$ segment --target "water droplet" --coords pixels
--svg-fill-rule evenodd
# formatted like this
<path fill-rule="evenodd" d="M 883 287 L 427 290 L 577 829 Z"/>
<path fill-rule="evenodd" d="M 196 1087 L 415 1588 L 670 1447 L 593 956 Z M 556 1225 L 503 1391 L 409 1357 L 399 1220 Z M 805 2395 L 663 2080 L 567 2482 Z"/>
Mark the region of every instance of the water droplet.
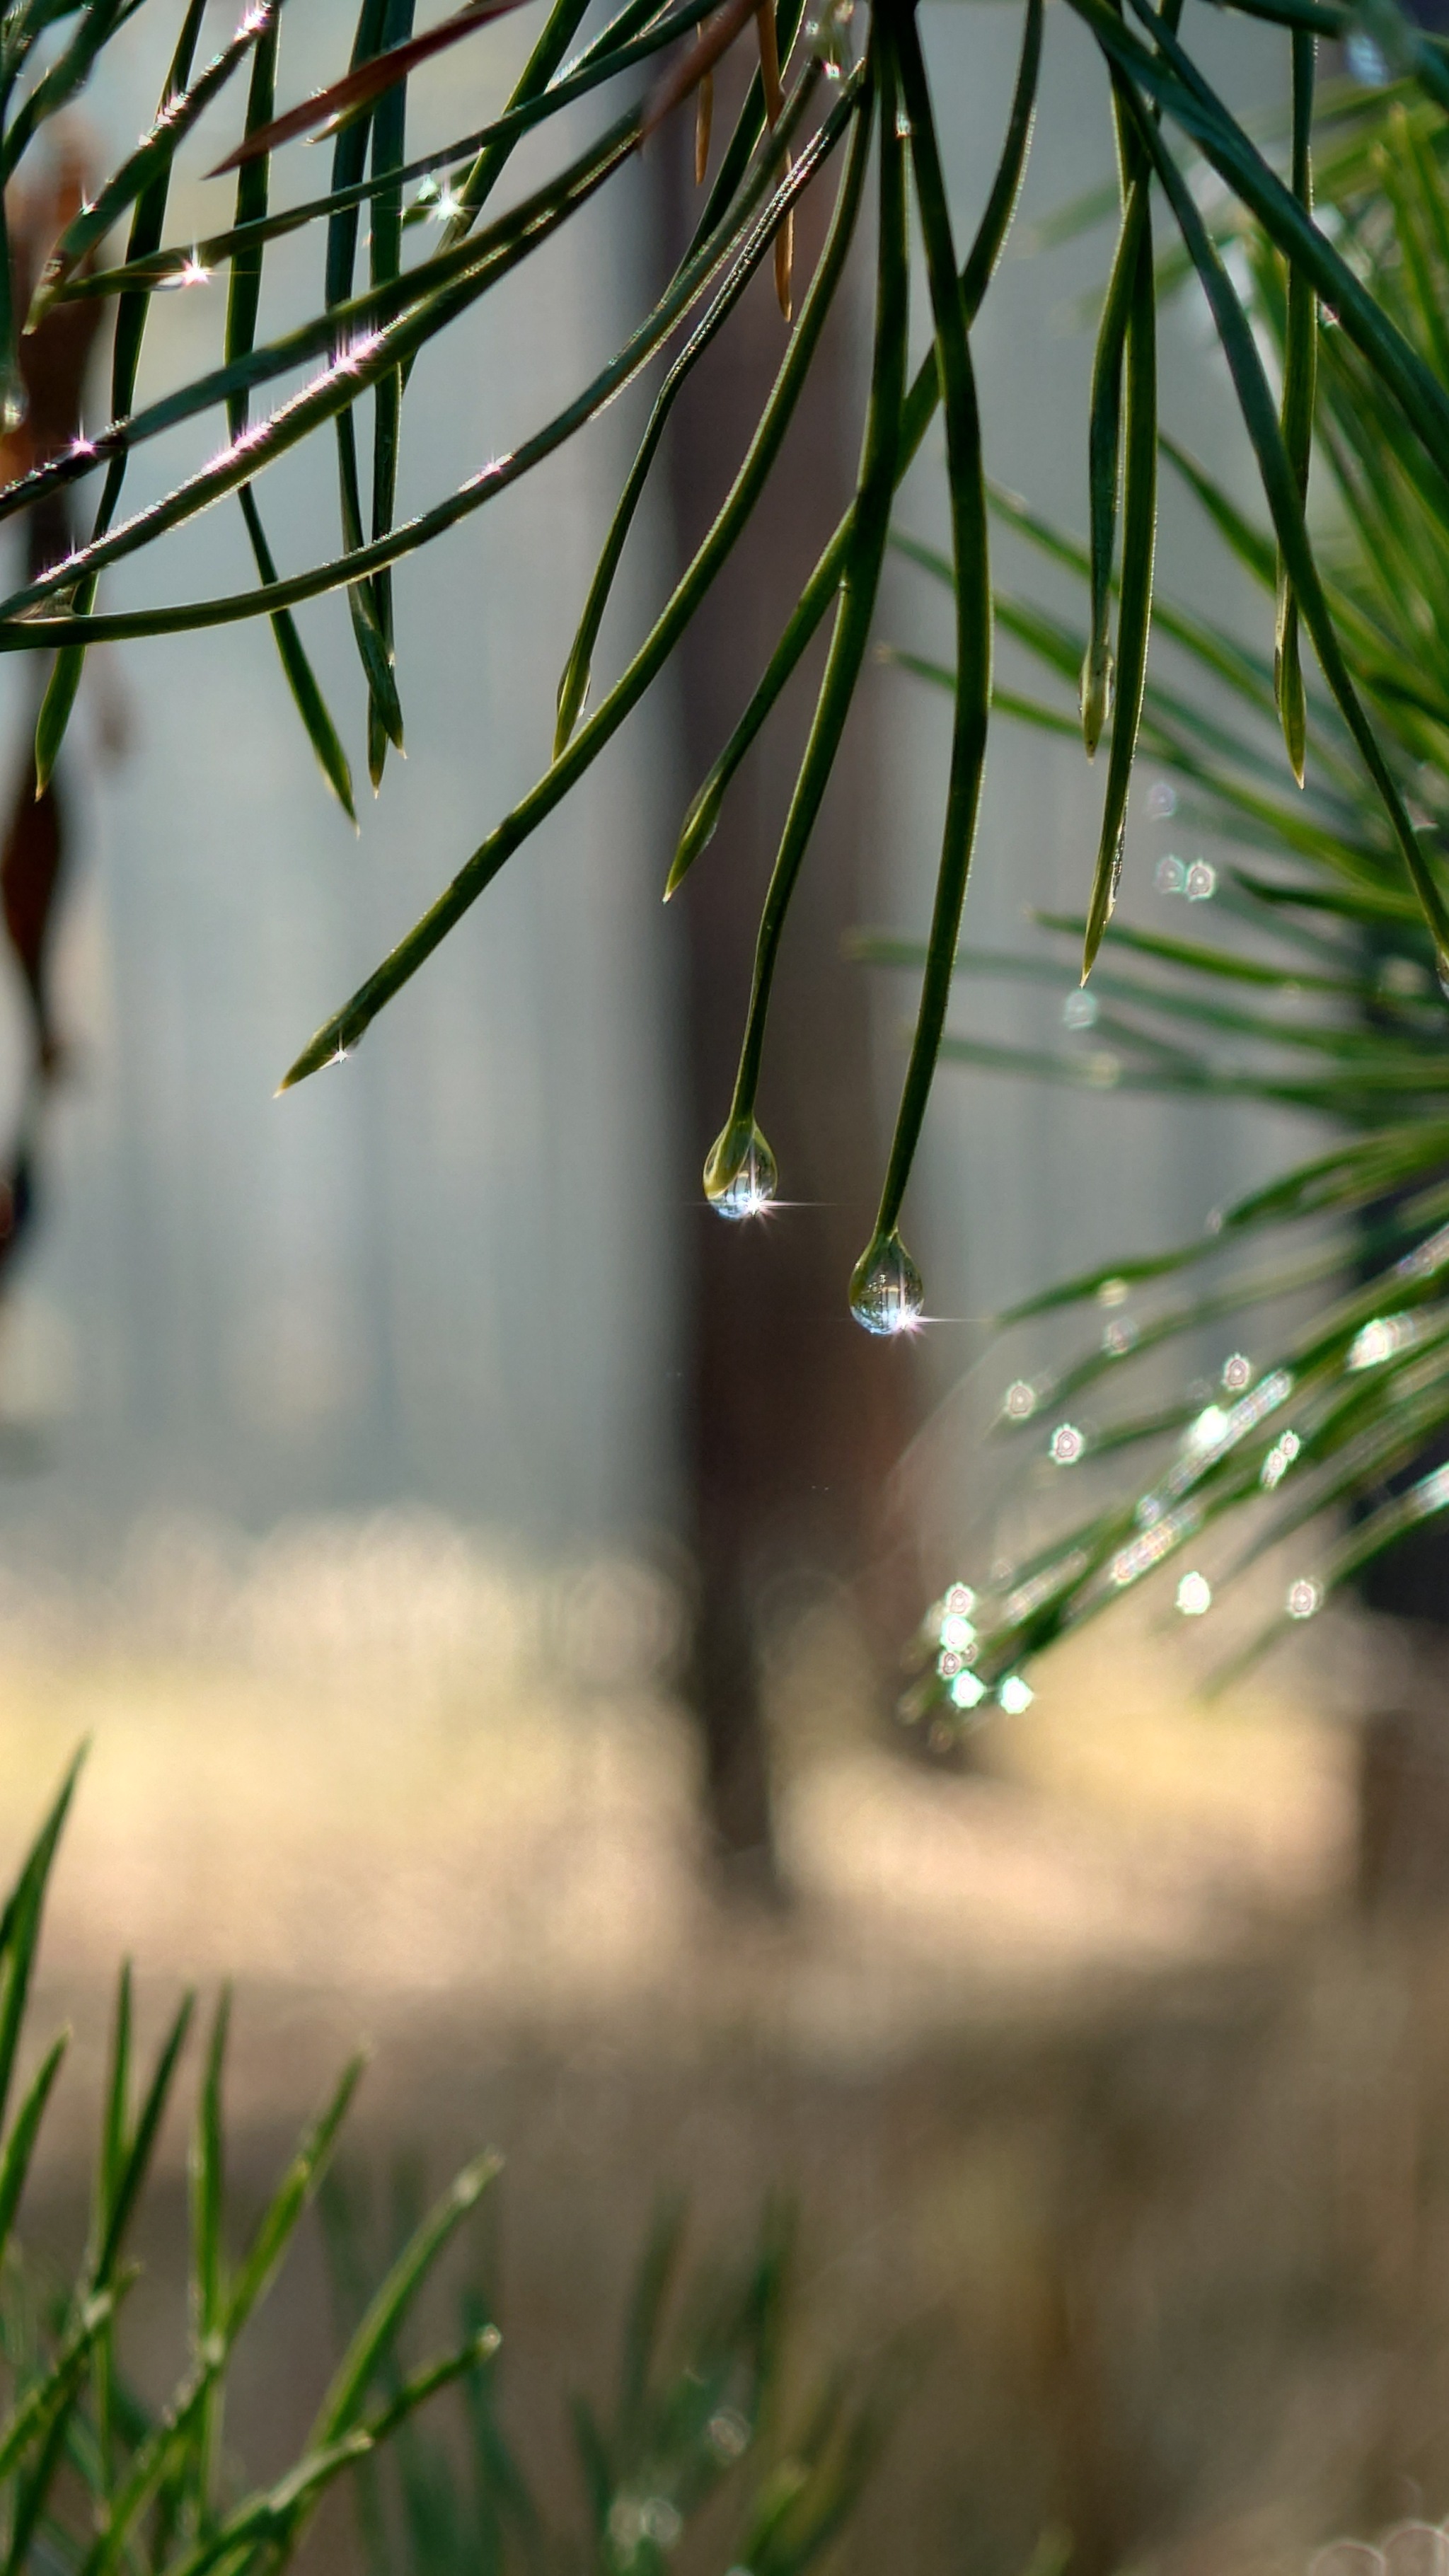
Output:
<path fill-rule="evenodd" d="M 1105 1354 L 1113 1358 L 1126 1356 L 1136 1344 L 1139 1337 L 1139 1327 L 1130 1317 L 1114 1321 L 1105 1327 L 1102 1334 L 1102 1348 Z"/>
<path fill-rule="evenodd" d="M 1055 1464 L 1072 1465 L 1081 1459 L 1086 1445 L 1084 1435 L 1078 1427 L 1070 1423 L 1062 1423 L 1053 1431 L 1049 1444 L 1049 1453 Z"/>
<path fill-rule="evenodd" d="M 1094 1024 L 1099 1014 L 1099 1004 L 1096 995 L 1084 990 L 1068 992 L 1062 1004 L 1061 1017 L 1064 1025 L 1071 1030 L 1087 1029 Z"/>
<path fill-rule="evenodd" d="M 1379 88 L 1412 69 L 1416 56 L 1416 36 L 1395 0 L 1357 0 L 1344 29 L 1345 58 L 1351 77 L 1366 87 Z"/>
<path fill-rule="evenodd" d="M 1280 1437 L 1265 1457 L 1260 1473 L 1260 1482 L 1264 1490 L 1273 1491 L 1299 1455 L 1302 1443 L 1296 1430 L 1288 1429 Z"/>
<path fill-rule="evenodd" d="M 1014 1382 L 1006 1389 L 1002 1406 L 1003 1413 L 1011 1420 L 1020 1421 L 1028 1419 L 1035 1410 L 1037 1402 L 1036 1391 L 1028 1381 L 1019 1380 Z"/>
<path fill-rule="evenodd" d="M 1224 1228 L 1225 1218 L 1222 1210 L 1218 1208 L 1210 1211 L 1205 1223 L 1205 1231 L 1211 1238 L 1221 1234 Z"/>
<path fill-rule="evenodd" d="M 1198 1571 L 1189 1571 L 1183 1575 L 1178 1585 L 1176 1595 L 1176 1606 L 1181 1615 L 1193 1617 L 1204 1615 L 1212 1605 L 1212 1593 L 1209 1581 Z"/>
<path fill-rule="evenodd" d="M 996 1695 L 999 1707 L 1008 1715 L 1022 1715 L 1033 1703 L 1035 1693 L 1020 1674 L 1010 1674 L 1004 1678 L 998 1686 Z"/>
<path fill-rule="evenodd" d="M 976 1607 L 976 1595 L 969 1585 L 958 1583 L 950 1587 L 945 1595 L 943 1608 L 946 1615 L 966 1618 L 970 1618 Z"/>
<path fill-rule="evenodd" d="M 1339 326 L 1341 317 L 1337 306 L 1330 301 L 1324 300 L 1320 304 L 1320 316 L 1323 326 L 1327 328 L 1335 328 Z"/>
<path fill-rule="evenodd" d="M 1363 86 L 1376 88 L 1386 86 L 1389 80 L 1388 65 L 1382 49 L 1374 37 L 1361 28 L 1354 28 L 1348 33 L 1345 44 L 1345 56 L 1350 75 Z"/>
<path fill-rule="evenodd" d="M 1288 1586 L 1285 1604 L 1288 1616 L 1296 1620 L 1304 1620 L 1314 1615 L 1322 1604 L 1322 1588 L 1315 1580 L 1300 1577 Z"/>
<path fill-rule="evenodd" d="M 683 2529 L 682 2515 L 672 2501 L 662 2496 L 655 2496 L 647 2500 L 642 2509 L 640 2517 L 643 2536 L 665 2551 L 671 2549 L 679 2539 Z"/>
<path fill-rule="evenodd" d="M 971 1671 L 963 1671 L 956 1676 L 951 1685 L 950 1694 L 951 1700 L 958 1709 L 965 1711 L 975 1709 L 986 1695 L 986 1685 Z"/>
<path fill-rule="evenodd" d="M 1125 817 L 1119 827 L 1111 867 L 1107 903 L 1107 918 L 1111 918 L 1117 904 L 1123 872 L 1125 844 Z"/>
<path fill-rule="evenodd" d="M 1224 1362 L 1221 1374 L 1221 1381 L 1225 1389 L 1235 1393 L 1241 1393 L 1250 1385 L 1253 1373 L 1251 1361 L 1245 1354 L 1235 1353 Z"/>
<path fill-rule="evenodd" d="M 1170 853 L 1163 856 L 1158 862 L 1154 872 L 1154 881 L 1158 891 L 1167 896 L 1181 895 L 1185 889 L 1187 878 L 1187 869 L 1181 858 Z"/>
<path fill-rule="evenodd" d="M 778 1176 L 774 1157 L 757 1124 L 751 1119 L 732 1122 L 716 1141 L 705 1163 L 703 1179 L 705 1197 L 718 1214 L 732 1222 L 762 1216 L 776 1197 Z"/>
<path fill-rule="evenodd" d="M 1359 1372 L 1381 1364 L 1413 1344 L 1417 1337 L 1416 1319 L 1406 1313 L 1375 1318 L 1362 1327 L 1355 1337 L 1347 1356 L 1346 1367 L 1349 1372 Z"/>
<path fill-rule="evenodd" d="M 1110 649 L 1103 644 L 1089 649 L 1082 663 L 1079 681 L 1079 706 L 1085 742 L 1089 755 L 1094 754 L 1102 732 L 1112 713 L 1115 694 L 1115 665 Z"/>
<path fill-rule="evenodd" d="M 958 1674 L 962 1670 L 965 1659 L 960 1652 L 950 1649 L 943 1649 L 938 1655 L 936 1665 L 937 1672 L 943 1678 L 950 1678 Z"/>
<path fill-rule="evenodd" d="M 903 105 L 899 105 L 896 110 L 895 131 L 898 141 L 909 142 L 912 138 L 913 129 L 908 113 Z"/>
<path fill-rule="evenodd" d="M 1174 787 L 1167 780 L 1156 780 L 1150 787 L 1147 798 L 1147 811 L 1150 818 L 1158 821 L 1169 819 L 1177 812 L 1178 796 Z"/>
<path fill-rule="evenodd" d="M 734 2460 L 741 2456 L 750 2442 L 750 2429 L 747 2420 L 734 2409 L 722 2408 L 710 2418 L 707 2428 L 707 2439 L 716 2456 L 723 2460 Z"/>
<path fill-rule="evenodd" d="M 940 1643 L 944 1649 L 965 1658 L 976 1642 L 976 1631 L 968 1615 L 947 1612 L 940 1624 Z"/>
<path fill-rule="evenodd" d="M 1117 1276 L 1101 1281 L 1096 1292 L 1096 1298 L 1099 1305 L 1109 1309 L 1124 1304 L 1130 1292 L 1128 1281 Z"/>
<path fill-rule="evenodd" d="M 17 363 L 12 360 L 0 373 L 0 432 L 8 434 L 19 428 L 25 421 L 29 408 L 29 397 L 24 378 Z"/>
<path fill-rule="evenodd" d="M 1184 890 L 1188 902 L 1200 902 L 1210 900 L 1215 895 L 1217 879 L 1215 868 L 1206 860 L 1198 859 L 1187 869 Z"/>
<path fill-rule="evenodd" d="M 890 1337 L 914 1331 L 920 1324 L 925 1294 L 920 1274 L 897 1231 L 873 1240 L 855 1268 L 850 1285 L 850 1310 L 856 1321 L 873 1336 Z"/>

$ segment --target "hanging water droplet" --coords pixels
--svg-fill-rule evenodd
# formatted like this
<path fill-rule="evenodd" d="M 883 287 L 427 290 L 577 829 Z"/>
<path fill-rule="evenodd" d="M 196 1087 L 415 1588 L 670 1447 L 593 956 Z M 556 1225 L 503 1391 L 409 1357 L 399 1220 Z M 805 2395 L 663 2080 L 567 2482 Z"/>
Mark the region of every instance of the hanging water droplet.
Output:
<path fill-rule="evenodd" d="M 1125 1303 L 1130 1292 L 1129 1283 L 1121 1277 L 1109 1277 L 1100 1283 L 1096 1291 L 1096 1300 L 1100 1306 L 1110 1309 Z"/>
<path fill-rule="evenodd" d="M 1139 1337 L 1139 1328 L 1131 1318 L 1122 1318 L 1109 1324 L 1104 1328 L 1101 1339 L 1102 1349 L 1107 1356 L 1115 1358 L 1125 1357 L 1135 1346 Z"/>
<path fill-rule="evenodd" d="M 1216 890 L 1216 871 L 1212 864 L 1199 858 L 1187 869 L 1184 888 L 1186 899 L 1190 902 L 1200 902 L 1212 899 Z"/>
<path fill-rule="evenodd" d="M 1168 820 L 1177 812 L 1178 798 L 1176 789 L 1167 780 L 1156 780 L 1148 790 L 1147 809 L 1149 817 L 1154 820 Z"/>
<path fill-rule="evenodd" d="M 1023 1714 L 1033 1703 L 1034 1693 L 1029 1685 L 1020 1674 L 1010 1674 L 1004 1678 L 998 1686 L 996 1695 L 999 1707 L 1008 1715 Z"/>
<path fill-rule="evenodd" d="M 1191 1571 L 1184 1574 L 1178 1585 L 1176 1595 L 1176 1607 L 1182 1615 L 1191 1617 L 1202 1616 L 1212 1607 L 1212 1593 L 1210 1583 L 1200 1572 Z"/>
<path fill-rule="evenodd" d="M 703 1187 L 708 1203 L 726 1220 L 739 1221 L 760 1216 L 772 1205 L 779 1187 L 776 1160 L 754 1119 L 733 1121 L 715 1142 L 704 1166 Z"/>
<path fill-rule="evenodd" d="M 909 143 L 912 138 L 913 129 L 909 115 L 903 103 L 897 107 L 895 119 L 895 132 L 898 140 Z"/>
<path fill-rule="evenodd" d="M 920 1323 L 924 1301 L 924 1289 L 919 1271 L 896 1230 L 888 1236 L 874 1238 L 853 1272 L 850 1288 L 850 1310 L 855 1320 L 872 1335 L 888 1337 L 914 1331 Z"/>
<path fill-rule="evenodd" d="M 974 1710 L 986 1695 L 986 1686 L 976 1675 L 968 1670 L 958 1674 L 951 1683 L 950 1696 L 955 1706 L 962 1711 Z"/>
<path fill-rule="evenodd" d="M 1028 1381 L 1018 1380 L 1009 1385 L 1005 1392 L 1002 1409 L 1007 1418 L 1018 1421 L 1028 1419 L 1035 1410 L 1037 1399 L 1036 1391 Z"/>
<path fill-rule="evenodd" d="M 1187 881 L 1187 869 L 1181 858 L 1174 854 L 1166 854 L 1158 861 L 1154 874 L 1154 882 L 1159 892 L 1167 896 L 1180 895 L 1184 892 Z"/>
<path fill-rule="evenodd" d="M 1068 1029 L 1078 1030 L 1091 1027 L 1098 1017 L 1099 1005 L 1097 996 L 1083 989 L 1068 993 L 1062 1004 L 1061 1015 L 1064 1024 Z"/>
<path fill-rule="evenodd" d="M 1314 1615 L 1321 1605 L 1322 1591 L 1318 1583 L 1308 1578 L 1300 1578 L 1289 1585 L 1285 1605 L 1289 1616 L 1296 1620 L 1304 1620 Z"/>
<path fill-rule="evenodd" d="M 950 1586 L 944 1597 L 943 1608 L 945 1615 L 967 1619 L 971 1617 L 976 1607 L 976 1596 L 972 1588 L 962 1582 Z"/>
<path fill-rule="evenodd" d="M 1085 1447 L 1084 1435 L 1078 1427 L 1070 1423 L 1062 1423 L 1053 1431 L 1049 1444 L 1049 1453 L 1054 1463 L 1061 1465 L 1072 1465 L 1080 1461 Z"/>
<path fill-rule="evenodd" d="M 1242 1392 L 1250 1385 L 1252 1377 L 1252 1365 L 1248 1357 L 1241 1353 L 1235 1353 L 1226 1360 L 1221 1371 L 1221 1378 L 1224 1388 L 1233 1392 Z"/>

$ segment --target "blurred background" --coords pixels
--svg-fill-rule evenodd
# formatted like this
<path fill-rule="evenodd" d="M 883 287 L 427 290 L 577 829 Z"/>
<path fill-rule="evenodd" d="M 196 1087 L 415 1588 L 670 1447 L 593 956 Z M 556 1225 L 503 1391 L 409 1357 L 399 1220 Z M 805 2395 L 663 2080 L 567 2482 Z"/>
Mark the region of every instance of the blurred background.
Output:
<path fill-rule="evenodd" d="M 697 1171 L 726 1109 L 758 904 L 809 710 L 808 673 L 743 772 L 715 845 L 667 914 L 658 902 L 677 828 L 850 484 L 868 291 L 863 268 L 754 530 L 676 665 L 611 753 L 345 1065 L 277 1101 L 282 1068 L 547 761 L 557 675 L 650 388 L 635 389 L 554 464 L 397 575 L 398 664 L 409 742 L 355 836 L 312 769 L 267 632 L 251 626 L 94 656 L 61 785 L 67 829 L 52 981 L 65 1061 L 34 1152 L 35 1206 L 0 1303 L 0 1865 L 9 1870 L 69 1749 L 94 1744 L 47 1937 L 45 1999 L 80 2035 L 40 2223 L 74 2233 L 116 1957 L 135 1954 L 148 2027 L 187 1978 L 237 1980 L 236 2161 L 252 2185 L 361 2031 L 377 2044 L 352 2154 L 375 2175 L 497 2142 L 510 2404 L 535 2429 L 596 2373 L 651 2204 L 682 2188 L 701 2244 L 739 2240 L 772 2188 L 799 2199 L 804 2347 L 868 2361 L 908 2333 L 921 2380 L 841 2563 L 1010 2576 L 1065 2533 L 1075 2570 L 1297 2568 L 1325 2538 L 1449 2508 L 1449 1958 L 1432 1894 L 1362 1903 L 1358 1720 L 1423 1688 L 1412 1639 L 1348 1612 L 1211 1705 L 1204 1657 L 1149 1594 L 1040 1668 L 1035 1706 L 935 1766 L 891 1722 L 903 1647 L 934 1589 L 1019 1547 L 1053 1501 L 1041 1480 L 1009 1487 L 980 1438 L 1006 1383 L 1051 1361 L 1046 1333 L 993 1343 L 988 1315 L 1051 1276 L 1189 1237 L 1298 1139 L 1255 1111 L 1029 1090 L 944 1070 L 908 1215 L 933 1320 L 915 1344 L 873 1346 L 847 1321 L 844 1285 L 869 1226 L 913 995 L 847 958 L 851 930 L 924 926 L 946 761 L 942 707 L 896 668 L 877 668 L 792 921 L 761 1105 L 791 1205 L 763 1227 L 725 1228 L 702 1206 Z M 691 217 L 690 135 L 679 130 L 420 365 L 405 414 L 400 514 L 513 444 L 627 328 Z M 1110 173 L 1106 101 L 1091 48 L 1053 11 L 1033 170 L 1007 262 L 975 337 L 992 473 L 1080 531 L 1091 332 L 1109 234 L 1043 251 L 1032 226 Z M 1030 906 L 1081 909 L 1096 827 L 1094 782 L 1077 757 L 996 729 L 967 930 L 979 946 L 1017 945 Z M 782 338 L 766 280 L 690 391 L 603 638 L 618 659 L 722 492 Z M 1013 7 L 928 6 L 961 231 L 985 198 L 1020 37 Z M 241 2421 L 262 2469 L 330 2350 L 313 2257 L 252 2360 Z M 1249 495 L 1222 368 L 1186 302 L 1163 347 L 1167 424 Z M 241 585 L 249 575 L 240 515 L 222 508 L 107 582 L 112 604 Z M 530 37 L 526 14 L 416 79 L 411 129 L 500 105 Z M 1126 917 L 1187 930 L 1165 856 L 1215 863 L 1142 779 L 1129 828 Z M 1165 494 L 1160 581 L 1227 619 L 1246 614 L 1230 566 Z M 336 518 L 327 455 L 267 477 L 272 545 L 288 570 Z M 143 13 L 92 123 L 101 156 L 150 118 L 163 67 Z M 361 702 L 341 600 L 305 612 L 308 649 L 352 740 Z M 195 361 L 216 321 L 201 287 L 156 303 L 148 382 Z M 322 0 L 286 27 L 284 99 L 334 69 L 349 28 Z M 1240 24 L 1205 60 L 1237 103 L 1271 115 L 1278 63 Z M 889 582 L 882 637 L 939 650 L 942 604 L 905 565 Z M 962 996 L 977 1030 L 1060 1030 L 1062 993 Z M 943 536 L 939 439 L 907 487 L 903 524 Z M 138 500 L 207 450 L 181 433 L 134 468 Z M 24 763 L 31 681 L 0 665 L 10 763 Z M 283 243 L 267 266 L 275 327 L 306 291 Z M 174 204 L 176 236 L 223 220 L 200 180 Z M 17 985 L 5 1072 L 19 1112 L 27 1033 Z M 1043 586 L 1000 540 L 998 578 Z"/>

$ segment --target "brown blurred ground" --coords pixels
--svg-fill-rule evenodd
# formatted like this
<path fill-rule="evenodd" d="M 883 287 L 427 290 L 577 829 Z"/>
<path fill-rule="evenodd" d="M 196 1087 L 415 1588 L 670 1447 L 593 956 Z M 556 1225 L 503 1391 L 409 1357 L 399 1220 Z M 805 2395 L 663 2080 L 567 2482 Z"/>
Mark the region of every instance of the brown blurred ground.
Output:
<path fill-rule="evenodd" d="M 242 1562 L 162 1549 L 108 1623 L 31 1599 L 0 1620 L 0 1860 L 8 1870 L 69 1746 L 89 1730 L 95 1745 L 55 1891 L 35 2037 L 69 2012 L 79 2039 L 31 2229 L 57 2245 L 74 2232 L 114 1962 L 132 1950 L 152 2024 L 184 1976 L 239 1981 L 232 2115 L 238 2196 L 248 2202 L 360 2032 L 376 2044 L 351 2153 L 376 2172 L 420 2149 L 434 2179 L 485 2140 L 507 2151 L 498 2209 L 512 2407 L 545 2477 L 572 2479 L 557 2429 L 567 2386 L 603 2380 L 628 2266 L 657 2192 L 685 2187 L 701 2245 L 743 2239 L 767 2189 L 793 2188 L 804 2210 L 804 2358 L 839 2348 L 868 2361 L 902 2325 L 926 2330 L 926 2374 L 844 2564 L 867 2569 L 1015 2571 L 1048 2523 L 1072 2529 L 1083 2576 L 1126 2563 L 1196 2571 L 1296 2568 L 1320 2538 L 1449 2504 L 1449 1948 L 1440 1932 L 1362 1934 L 1347 1907 L 1352 1745 L 1326 1694 L 1349 1635 L 1209 1709 L 1190 1701 L 1183 1653 L 1143 1616 L 1063 1652 L 1028 1719 L 995 1732 L 979 1776 L 935 1773 L 878 1740 L 849 1621 L 827 1596 L 782 1625 L 768 1680 L 782 1760 L 781 1839 L 797 1902 L 780 1923 L 718 1909 L 698 1872 L 690 1737 L 653 1674 L 668 1646 L 668 1602 L 628 1568 L 542 1581 L 461 1541 L 381 1523 L 366 1533 L 296 1533 Z M 278 2459 L 329 2350 L 316 2247 L 309 2245 L 242 2375 L 238 2425 L 257 2470 Z M 153 2356 L 176 2321 L 165 2248 L 185 2143 L 177 2122 L 147 2245 L 157 2274 L 139 2323 Z"/>

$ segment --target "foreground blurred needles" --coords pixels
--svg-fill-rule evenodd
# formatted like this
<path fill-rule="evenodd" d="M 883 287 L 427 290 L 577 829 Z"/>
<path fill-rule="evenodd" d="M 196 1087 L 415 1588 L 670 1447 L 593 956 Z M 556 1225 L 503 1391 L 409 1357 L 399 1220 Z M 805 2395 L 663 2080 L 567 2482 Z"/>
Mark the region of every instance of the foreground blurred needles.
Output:
<path fill-rule="evenodd" d="M 239 2490 L 223 2419 L 231 2362 L 329 2168 L 364 2062 L 354 2057 L 281 2178 L 238 2257 L 230 2252 L 223 2090 L 231 2001 L 223 1989 L 213 2016 L 194 2119 L 189 2162 L 189 2355 L 167 2404 L 150 2406 L 125 2365 L 117 2319 L 139 2270 L 126 2253 L 194 2011 L 184 1995 L 138 2094 L 133 2079 L 133 1998 L 129 1965 L 119 1980 L 87 2246 L 72 2284 L 54 2291 L 25 2260 L 14 2223 L 70 2034 L 62 2032 L 42 2059 L 7 2122 L 48 1883 L 81 1763 L 76 1760 L 26 1857 L 0 1918 L 0 2350 L 10 2381 L 8 2412 L 0 2419 L 0 2541 L 8 2570 L 61 2569 L 65 2576 L 206 2576 L 215 2567 L 250 2576 L 288 2564 L 328 2487 L 351 2472 L 369 2558 L 379 2568 L 397 2566 L 380 2515 L 379 2465 L 400 2453 L 395 2517 L 415 2576 L 524 2568 L 575 2561 L 572 2542 L 561 2553 L 496 2409 L 493 2366 L 501 2338 L 478 2289 L 464 2289 L 456 2344 L 426 2363 L 409 2367 L 399 2350 L 420 2296 L 500 2165 L 492 2153 L 474 2158 L 431 2209 L 407 2206 L 380 2268 L 366 2262 L 352 2195 L 334 2181 L 325 2219 L 340 2330 L 338 2362 L 295 2464 L 264 2488 Z M 572 2417 L 590 2515 L 586 2555 L 613 2570 L 654 2569 L 691 2519 L 724 2492 L 732 2507 L 733 2540 L 720 2542 L 719 2568 L 746 2561 L 761 2576 L 802 2576 L 852 2515 L 889 2425 L 895 2365 L 858 2393 L 837 2373 L 779 2447 L 790 2231 L 780 2211 L 767 2211 L 757 2245 L 736 2272 L 691 2293 L 670 2332 L 683 2235 L 678 2211 L 664 2214 L 645 2248 L 626 2325 L 619 2402 L 611 2423 L 576 2397 Z M 449 2387 L 461 2392 L 472 2459 L 465 2491 L 448 2448 L 424 2443 L 416 2418 Z"/>

